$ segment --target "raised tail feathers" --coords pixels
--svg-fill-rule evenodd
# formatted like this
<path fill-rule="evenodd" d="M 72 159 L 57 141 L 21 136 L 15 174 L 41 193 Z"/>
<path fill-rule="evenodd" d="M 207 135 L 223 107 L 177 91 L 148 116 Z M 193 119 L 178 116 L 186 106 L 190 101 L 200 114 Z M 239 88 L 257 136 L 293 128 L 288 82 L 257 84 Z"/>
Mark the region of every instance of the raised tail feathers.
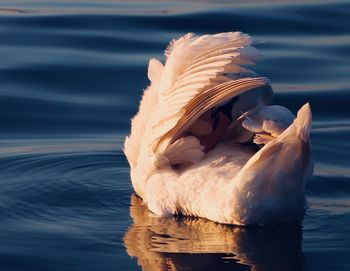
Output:
<path fill-rule="evenodd" d="M 298 111 L 296 119 L 294 120 L 294 124 L 297 130 L 297 132 L 299 139 L 305 142 L 307 142 L 309 139 L 311 129 L 312 121 L 312 115 L 311 108 L 308 102 L 306 104 L 302 106 L 302 108 Z"/>

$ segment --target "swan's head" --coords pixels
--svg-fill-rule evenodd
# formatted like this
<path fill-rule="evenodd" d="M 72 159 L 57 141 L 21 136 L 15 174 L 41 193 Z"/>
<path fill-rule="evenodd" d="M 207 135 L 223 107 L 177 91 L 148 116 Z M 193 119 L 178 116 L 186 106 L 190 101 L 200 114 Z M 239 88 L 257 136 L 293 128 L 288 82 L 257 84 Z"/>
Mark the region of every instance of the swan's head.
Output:
<path fill-rule="evenodd" d="M 270 141 L 276 138 L 281 134 L 292 124 L 295 117 L 287 108 L 277 105 L 268 106 L 260 107 L 254 109 L 243 113 L 239 119 L 242 121 L 242 126 L 246 129 L 254 134 L 253 142 L 256 144 L 266 144 Z"/>

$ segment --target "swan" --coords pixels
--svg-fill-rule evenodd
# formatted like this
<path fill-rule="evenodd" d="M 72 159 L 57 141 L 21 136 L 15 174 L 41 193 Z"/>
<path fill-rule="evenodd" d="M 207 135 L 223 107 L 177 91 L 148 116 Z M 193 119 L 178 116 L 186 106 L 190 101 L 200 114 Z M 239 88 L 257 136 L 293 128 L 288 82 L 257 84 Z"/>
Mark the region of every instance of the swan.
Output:
<path fill-rule="evenodd" d="M 123 150 L 130 166 L 131 182 L 136 193 L 154 214 L 160 216 L 182 215 L 200 217 L 221 223 L 241 225 L 285 223 L 302 219 L 306 204 L 304 189 L 306 183 L 313 171 L 313 162 L 311 153 L 310 134 L 312 119 L 311 110 L 308 103 L 302 106 L 295 116 L 286 108 L 278 105 L 271 105 L 273 91 L 266 78 L 258 76 L 246 66 L 252 65 L 259 55 L 258 51 L 252 46 L 252 40 L 250 36 L 241 32 L 228 32 L 201 36 L 190 33 L 178 39 L 174 39 L 165 50 L 166 61 L 164 65 L 157 59 L 151 59 L 148 66 L 149 87 L 145 90 L 140 103 L 138 113 L 131 119 L 131 134 L 126 137 Z"/>

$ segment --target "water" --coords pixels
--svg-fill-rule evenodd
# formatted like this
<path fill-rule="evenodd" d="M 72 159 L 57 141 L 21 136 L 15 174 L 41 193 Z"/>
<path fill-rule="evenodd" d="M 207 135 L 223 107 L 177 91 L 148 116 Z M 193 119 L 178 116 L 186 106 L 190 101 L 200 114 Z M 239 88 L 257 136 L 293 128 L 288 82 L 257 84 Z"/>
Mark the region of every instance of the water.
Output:
<path fill-rule="evenodd" d="M 141 270 L 140 264 L 144 270 L 309 270 L 350 270 L 350 112 L 349 107 L 350 87 L 350 1 L 265 1 L 236 1 L 234 5 L 227 1 L 150 1 L 124 2 L 108 0 L 70 1 L 2 0 L 0 4 L 0 156 L 0 268 L 4 270 Z M 264 57 L 254 69 L 259 73 L 270 78 L 276 93 L 275 102 L 291 108 L 295 112 L 306 100 L 311 103 L 315 120 L 312 132 L 313 151 L 316 163 L 314 175 L 306 188 L 310 206 L 301 225 L 283 225 L 270 228 L 251 227 L 245 228 L 220 225 L 200 219 L 173 218 L 163 219 L 152 216 L 132 193 L 128 166 L 121 149 L 123 139 L 129 130 L 129 119 L 136 112 L 140 95 L 147 84 L 147 62 L 150 57 L 163 58 L 162 52 L 169 41 L 188 32 L 210 33 L 240 30 L 253 36 Z"/>

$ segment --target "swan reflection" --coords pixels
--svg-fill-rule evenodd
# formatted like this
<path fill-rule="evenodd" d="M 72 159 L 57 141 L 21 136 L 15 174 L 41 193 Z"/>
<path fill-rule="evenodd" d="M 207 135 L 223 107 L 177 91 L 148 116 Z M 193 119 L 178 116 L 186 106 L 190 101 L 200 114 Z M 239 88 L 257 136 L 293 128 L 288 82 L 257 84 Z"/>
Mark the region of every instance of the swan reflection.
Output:
<path fill-rule="evenodd" d="M 258 271 L 265 270 L 271 271 L 276 270 L 303 270 L 303 257 L 301 244 L 302 238 L 301 225 L 287 225 L 276 227 L 250 227 L 246 228 L 224 225 L 198 218 L 179 218 L 171 217 L 167 218 L 157 217 L 148 211 L 147 207 L 142 204 L 142 200 L 132 194 L 130 212 L 134 222 L 124 236 L 124 242 L 128 255 L 136 258 L 143 271 L 172 270 L 254 270 Z"/>

